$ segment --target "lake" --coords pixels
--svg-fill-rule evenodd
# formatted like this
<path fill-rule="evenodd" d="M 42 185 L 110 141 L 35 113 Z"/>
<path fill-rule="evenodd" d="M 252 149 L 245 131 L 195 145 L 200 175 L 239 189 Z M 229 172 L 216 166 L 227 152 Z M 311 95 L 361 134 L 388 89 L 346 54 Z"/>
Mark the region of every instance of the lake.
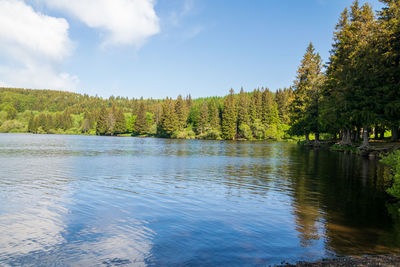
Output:
<path fill-rule="evenodd" d="M 352 155 L 324 150 L 310 150 L 288 143 L 211 141 L 52 135 L 0 134 L 0 266 L 125 266 L 262 266 L 302 260 L 315 260 L 325 257 L 400 252 L 400 222 L 384 191 L 388 181 L 388 170 L 376 161 Z"/>

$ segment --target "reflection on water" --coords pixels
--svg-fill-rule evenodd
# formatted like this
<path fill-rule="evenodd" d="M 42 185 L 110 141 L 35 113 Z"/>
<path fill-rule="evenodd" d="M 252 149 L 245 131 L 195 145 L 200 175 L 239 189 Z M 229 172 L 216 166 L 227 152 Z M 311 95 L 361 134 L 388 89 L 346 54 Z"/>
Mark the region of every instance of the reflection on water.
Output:
<path fill-rule="evenodd" d="M 284 261 L 311 260 L 329 256 L 400 252 L 400 222 L 396 209 L 388 204 L 384 189 L 388 182 L 387 169 L 375 161 L 355 156 L 321 150 L 306 150 L 292 144 L 255 142 L 232 142 L 72 136 L 1 134 L 0 140 L 0 265 L 80 265 L 84 266 L 157 265 L 213 265 L 231 266 L 276 264 Z"/>

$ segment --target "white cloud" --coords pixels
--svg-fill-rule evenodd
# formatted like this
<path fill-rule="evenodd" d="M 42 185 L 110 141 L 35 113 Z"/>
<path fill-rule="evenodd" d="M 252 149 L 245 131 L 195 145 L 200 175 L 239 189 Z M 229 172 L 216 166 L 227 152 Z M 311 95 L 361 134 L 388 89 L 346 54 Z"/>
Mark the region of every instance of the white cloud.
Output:
<path fill-rule="evenodd" d="M 104 31 L 107 35 L 102 45 L 128 45 L 133 44 L 139 47 L 151 36 L 160 32 L 159 20 L 154 9 L 154 5 L 153 0 L 44 0 L 48 7 L 59 10 L 62 12 L 66 11 L 90 27 L 100 29 Z"/>
<path fill-rule="evenodd" d="M 48 16 L 34 11 L 32 7 L 20 0 L 0 0 L 0 55 L 8 65 L 0 65 L 0 84 L 4 86 L 9 86 L 35 88 L 68 89 L 74 89 L 77 84 L 77 77 L 64 73 L 59 73 L 56 69 L 63 59 L 70 54 L 73 45 L 68 35 L 69 24 L 65 19 Z"/>

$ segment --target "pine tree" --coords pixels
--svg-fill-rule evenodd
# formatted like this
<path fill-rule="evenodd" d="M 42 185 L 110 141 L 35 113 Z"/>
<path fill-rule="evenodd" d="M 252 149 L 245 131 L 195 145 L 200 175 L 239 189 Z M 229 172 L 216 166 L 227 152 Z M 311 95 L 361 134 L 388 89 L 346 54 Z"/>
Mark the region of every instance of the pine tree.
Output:
<path fill-rule="evenodd" d="M 115 122 L 113 135 L 114 133 L 118 134 L 122 134 L 126 132 L 126 123 L 125 116 L 122 109 L 117 107 L 113 110 L 114 112 Z"/>
<path fill-rule="evenodd" d="M 182 130 L 186 127 L 187 115 L 186 106 L 183 100 L 181 95 L 180 94 L 175 102 L 175 110 L 177 121 L 177 126 L 178 130 Z"/>
<path fill-rule="evenodd" d="M 220 124 L 220 113 L 219 109 L 215 100 L 211 100 L 213 101 L 210 101 L 208 109 L 209 111 L 209 117 L 210 127 L 215 130 L 220 130 L 221 125 Z"/>
<path fill-rule="evenodd" d="M 322 77 L 322 73 L 321 68 L 322 68 L 321 59 L 318 53 L 316 53 L 313 45 L 311 42 L 307 48 L 307 49 L 297 73 L 297 77 L 294 86 L 294 98 L 291 111 L 291 126 L 290 133 L 297 135 L 305 135 L 307 140 L 310 133 L 316 133 L 316 138 L 318 137 L 319 131 L 319 110 L 318 112 Z"/>
<path fill-rule="evenodd" d="M 336 132 L 341 128 L 342 144 L 351 144 L 350 131 L 354 124 L 352 120 L 352 116 L 350 106 L 347 101 L 346 92 L 349 85 L 347 81 L 348 74 L 346 74 L 348 62 L 351 54 L 351 49 L 350 38 L 351 34 L 349 30 L 350 25 L 350 21 L 348 9 L 346 7 L 340 17 L 339 21 L 335 27 L 333 48 L 332 48 L 327 70 L 327 78 L 323 88 L 323 108 L 322 115 L 325 126 L 332 133 Z"/>
<path fill-rule="evenodd" d="M 260 90 L 258 89 L 256 90 L 254 90 L 252 95 L 251 98 L 249 110 L 249 113 L 252 124 L 253 123 L 257 120 L 261 120 L 262 114 L 261 116 L 262 104 L 262 94 Z"/>
<path fill-rule="evenodd" d="M 236 136 L 237 127 L 236 124 L 237 118 L 236 103 L 233 89 L 231 89 L 229 95 L 225 97 L 224 106 L 222 117 L 222 137 L 227 140 L 234 140 Z"/>
<path fill-rule="evenodd" d="M 247 125 L 249 124 L 249 113 L 248 115 L 249 109 L 249 99 L 247 93 L 245 93 L 243 89 L 242 87 L 239 95 L 238 106 L 237 122 L 237 126 L 240 127 L 242 124 Z"/>
<path fill-rule="evenodd" d="M 147 133 L 148 129 L 146 113 L 145 107 L 143 101 L 142 101 L 139 106 L 138 112 L 136 118 L 134 126 L 134 130 L 133 128 L 135 134 L 142 135 L 146 133 Z"/>
<path fill-rule="evenodd" d="M 99 115 L 97 120 L 96 129 L 96 134 L 98 135 L 102 135 L 106 134 L 107 130 L 107 117 L 108 113 L 105 107 L 103 106 L 100 110 Z"/>
<path fill-rule="evenodd" d="M 262 123 L 263 123 L 266 130 L 264 138 L 277 138 L 278 136 L 278 129 L 280 122 L 279 117 L 279 113 L 278 111 L 276 102 L 274 101 L 273 94 L 267 89 L 265 89 L 262 95 Z"/>
<path fill-rule="evenodd" d="M 200 112 L 198 116 L 198 120 L 197 129 L 198 133 L 201 134 L 205 133 L 209 127 L 209 112 L 208 105 L 207 101 L 203 101 L 202 106 L 201 104 Z"/>
<path fill-rule="evenodd" d="M 290 107 L 291 103 L 293 100 L 293 92 L 291 88 L 286 88 L 282 89 L 278 89 L 275 96 L 275 101 L 276 101 L 279 114 L 280 121 L 285 124 L 289 124 L 290 120 Z"/>
<path fill-rule="evenodd" d="M 158 127 L 157 131 L 159 136 L 164 137 L 169 137 L 178 129 L 177 120 L 177 116 L 175 112 L 175 107 L 174 102 L 171 98 L 170 100 L 168 97 L 164 100 L 162 107 L 162 113 Z"/>
<path fill-rule="evenodd" d="M 380 78 L 379 95 L 383 97 L 383 105 L 381 105 L 384 120 L 388 122 L 392 132 L 392 141 L 399 139 L 400 111 L 400 57 L 400 0 L 379 0 L 385 5 L 382 11 L 378 13 L 379 17 L 378 20 L 380 36 L 378 46 L 378 56 L 380 60 L 377 69 L 379 69 L 381 76 Z"/>

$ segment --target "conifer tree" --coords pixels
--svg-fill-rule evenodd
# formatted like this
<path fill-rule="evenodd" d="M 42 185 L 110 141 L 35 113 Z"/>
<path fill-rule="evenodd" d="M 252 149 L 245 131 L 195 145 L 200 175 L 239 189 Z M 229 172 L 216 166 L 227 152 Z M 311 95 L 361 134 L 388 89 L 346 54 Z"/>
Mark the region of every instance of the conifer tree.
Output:
<path fill-rule="evenodd" d="M 380 0 L 384 5 L 383 10 L 378 13 L 379 17 L 378 20 L 380 36 L 378 46 L 379 57 L 380 61 L 378 67 L 380 76 L 379 93 L 383 98 L 382 112 L 384 116 L 384 120 L 387 121 L 392 132 L 392 141 L 399 139 L 400 111 L 400 57 L 400 0 Z"/>
<path fill-rule="evenodd" d="M 309 140 L 309 133 L 316 133 L 316 138 L 318 137 L 319 131 L 319 104 L 322 76 L 321 67 L 322 69 L 321 59 L 318 53 L 316 53 L 313 45 L 311 42 L 307 48 L 307 49 L 297 73 L 297 77 L 294 86 L 294 99 L 292 103 L 291 116 L 291 127 L 290 132 L 296 135 L 300 135 L 304 134 L 306 136 L 306 140 Z"/>
<path fill-rule="evenodd" d="M 208 111 L 209 109 L 209 120 L 211 128 L 215 130 L 219 130 L 221 126 L 220 123 L 220 114 L 219 109 L 215 100 L 211 100 L 213 101 L 210 101 Z"/>
<path fill-rule="evenodd" d="M 29 121 L 28 126 L 28 132 L 33 133 L 37 132 L 36 131 L 34 124 L 34 116 L 32 112 L 31 112 Z"/>
<path fill-rule="evenodd" d="M 227 140 L 234 140 L 236 136 L 237 126 L 236 127 L 237 118 L 236 103 L 233 89 L 231 89 L 229 95 L 225 97 L 224 106 L 222 117 L 222 137 Z"/>
<path fill-rule="evenodd" d="M 175 112 L 175 108 L 174 101 L 171 99 L 167 97 L 164 101 L 162 107 L 162 113 L 158 127 L 158 135 L 162 137 L 169 137 L 178 129 L 177 124 L 177 117 Z"/>
<path fill-rule="evenodd" d="M 278 89 L 275 96 L 275 101 L 276 101 L 280 119 L 281 122 L 285 124 L 289 124 L 290 120 L 290 107 L 291 103 L 293 100 L 293 92 L 291 88 L 286 88 L 282 89 Z"/>
<path fill-rule="evenodd" d="M 100 110 L 99 115 L 97 120 L 96 129 L 96 134 L 99 135 L 104 135 L 107 131 L 107 111 L 105 107 L 103 106 Z"/>
<path fill-rule="evenodd" d="M 278 133 L 278 127 L 280 123 L 279 119 L 279 115 L 276 102 L 275 102 L 272 94 L 267 88 L 263 91 L 262 98 L 262 123 L 263 123 L 266 130 L 264 138 L 276 138 Z"/>
<path fill-rule="evenodd" d="M 178 130 L 183 130 L 186 126 L 187 117 L 186 106 L 183 100 L 181 95 L 180 94 L 175 102 L 175 110 L 177 122 L 177 126 Z"/>
<path fill-rule="evenodd" d="M 117 133 L 117 134 L 121 134 L 126 132 L 126 125 L 125 116 L 122 109 L 115 107 L 117 108 L 113 109 L 115 121 L 114 129 L 112 134 Z"/>
<path fill-rule="evenodd" d="M 135 134 L 142 135 L 146 133 L 147 133 L 148 129 L 145 107 L 143 101 L 141 101 L 136 118 L 133 130 Z"/>
<path fill-rule="evenodd" d="M 209 127 L 209 112 L 208 105 L 207 101 L 203 101 L 202 106 L 201 104 L 200 112 L 198 116 L 198 120 L 197 129 L 198 133 L 201 134 L 205 133 Z"/>
<path fill-rule="evenodd" d="M 243 89 L 242 87 L 239 96 L 238 105 L 238 109 L 237 122 L 238 127 L 243 124 L 249 125 L 249 116 L 248 112 L 249 108 L 249 101 L 247 93 L 245 93 Z"/>

